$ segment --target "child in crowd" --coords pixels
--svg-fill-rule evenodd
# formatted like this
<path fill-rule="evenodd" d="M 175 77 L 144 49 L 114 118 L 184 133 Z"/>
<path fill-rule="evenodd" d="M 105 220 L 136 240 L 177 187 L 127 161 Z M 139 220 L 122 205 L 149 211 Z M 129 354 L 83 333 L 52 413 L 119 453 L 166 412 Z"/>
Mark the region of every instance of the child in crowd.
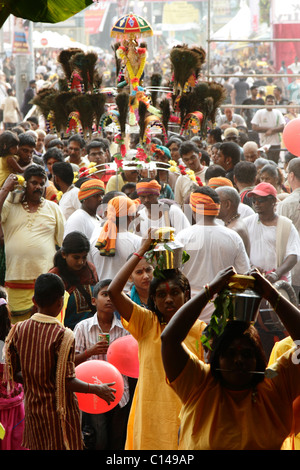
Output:
<path fill-rule="evenodd" d="M 66 235 L 63 241 L 62 246 L 56 253 L 54 257 L 54 266 L 49 272 L 55 273 L 61 277 L 64 283 L 66 291 L 69 293 L 69 297 L 66 308 L 63 322 L 66 327 L 73 329 L 78 322 L 84 319 L 91 317 L 95 312 L 95 307 L 92 303 L 92 290 L 94 285 L 98 282 L 98 278 L 95 267 L 91 262 L 87 261 L 87 257 L 90 247 L 89 239 L 81 232 L 75 231 Z"/>
<path fill-rule="evenodd" d="M 98 282 L 94 288 L 92 301 L 97 310 L 93 317 L 82 321 L 77 324 L 74 330 L 76 344 L 75 348 L 76 354 L 75 359 L 76 365 L 87 360 L 107 360 L 107 350 L 110 344 L 118 338 L 129 334 L 124 328 L 119 317 L 114 311 L 114 307 L 108 295 L 108 286 L 112 280 L 109 279 Z M 130 407 L 130 398 L 128 381 L 128 377 L 123 376 L 124 384 L 124 393 L 118 405 L 111 410 L 105 413 L 96 415 L 84 413 L 83 418 L 83 431 L 85 426 L 89 427 L 94 436 L 94 441 L 93 450 L 123 450 L 125 444 L 127 423 Z M 107 340 L 106 335 L 109 335 L 109 341 Z"/>
<path fill-rule="evenodd" d="M 39 276 L 36 281 L 33 300 L 39 311 L 29 319 L 19 322 L 12 327 L 6 339 L 5 347 L 6 369 L 9 380 L 23 383 L 25 396 L 25 426 L 23 440 L 23 445 L 31 450 L 83 450 L 83 444 L 81 431 L 80 416 L 77 399 L 74 392 L 94 394 L 105 400 L 109 405 L 115 398 L 115 389 L 111 388 L 114 383 L 97 385 L 86 383 L 76 378 L 75 369 L 75 341 L 73 331 L 64 327 L 56 318 L 62 308 L 64 300 L 64 285 L 60 277 L 52 273 L 47 273 Z"/>

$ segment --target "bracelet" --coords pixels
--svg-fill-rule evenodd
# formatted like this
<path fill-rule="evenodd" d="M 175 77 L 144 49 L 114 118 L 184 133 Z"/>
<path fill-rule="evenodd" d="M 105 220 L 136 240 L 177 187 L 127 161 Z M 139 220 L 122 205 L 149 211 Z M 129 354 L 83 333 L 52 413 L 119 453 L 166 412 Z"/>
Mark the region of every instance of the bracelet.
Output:
<path fill-rule="evenodd" d="M 84 353 L 87 359 L 89 358 L 88 353 L 87 355 L 87 350 L 85 350 Z"/>
<path fill-rule="evenodd" d="M 137 256 L 141 261 L 143 258 L 143 256 L 138 254 L 139 253 L 134 252 L 136 253 L 133 253 L 133 255 Z"/>
<path fill-rule="evenodd" d="M 210 301 L 212 297 L 210 290 L 210 288 L 208 284 L 207 283 L 204 287 L 206 295 L 208 301 Z"/>

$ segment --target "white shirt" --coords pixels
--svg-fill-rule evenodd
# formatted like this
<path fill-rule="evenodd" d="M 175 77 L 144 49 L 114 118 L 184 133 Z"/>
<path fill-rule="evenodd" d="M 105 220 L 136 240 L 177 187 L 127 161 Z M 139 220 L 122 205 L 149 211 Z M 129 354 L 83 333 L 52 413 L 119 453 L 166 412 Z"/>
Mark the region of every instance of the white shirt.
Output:
<path fill-rule="evenodd" d="M 206 284 L 211 282 L 220 270 L 224 269 L 229 266 L 234 266 L 238 274 L 245 274 L 250 268 L 250 263 L 241 237 L 233 230 L 220 225 L 201 225 L 195 224 L 183 230 L 174 238 L 179 242 L 183 244 L 186 251 L 191 257 L 183 266 L 182 271 L 187 277 L 190 283 L 192 296 L 196 295 Z M 209 303 L 201 314 L 201 320 L 208 322 L 214 308 L 213 303 Z"/>
<path fill-rule="evenodd" d="M 250 261 L 253 266 L 260 268 L 267 272 L 276 269 L 277 265 L 276 252 L 276 238 L 277 226 L 267 226 L 259 221 L 258 213 L 244 219 L 250 239 Z M 297 255 L 299 261 L 300 249 L 300 240 L 299 235 L 294 225 L 292 225 L 290 234 L 288 239 L 285 256 L 286 257 L 290 255 Z M 291 280 L 291 273 L 286 273 L 285 275 L 290 283 Z"/>
<path fill-rule="evenodd" d="M 182 208 L 186 202 L 187 196 L 197 188 L 199 184 L 195 184 L 187 175 L 180 175 L 177 179 L 175 184 L 174 193 L 174 199 Z M 195 172 L 195 176 L 198 176 L 201 180 L 204 185 L 205 183 L 205 174 L 208 167 L 204 166 L 199 172 Z"/>
<path fill-rule="evenodd" d="M 94 217 L 90 215 L 84 210 L 81 207 L 74 212 L 69 217 L 65 224 L 64 233 L 64 237 L 69 233 L 73 231 L 79 231 L 83 233 L 90 239 L 95 228 L 96 227 L 100 227 L 102 220 L 98 215 Z"/>
<path fill-rule="evenodd" d="M 75 343 L 75 352 L 79 355 L 96 344 L 99 340 L 99 334 L 104 333 L 101 328 L 98 321 L 97 314 L 96 312 L 93 317 L 81 321 L 74 327 Z M 124 329 L 120 319 L 114 313 L 112 324 L 109 333 L 110 336 L 109 341 L 109 345 L 118 338 L 129 335 L 128 331 Z M 123 375 L 124 385 L 124 392 L 119 404 L 121 408 L 129 402 L 129 391 L 128 378 Z M 107 354 L 97 355 L 92 356 L 87 360 L 100 360 L 107 361 Z"/>
<path fill-rule="evenodd" d="M 148 232 L 148 228 L 159 228 L 169 226 L 170 221 L 171 226 L 175 229 L 175 233 L 178 233 L 185 228 L 189 227 L 190 223 L 188 219 L 183 212 L 182 209 L 174 204 L 170 204 L 167 217 L 164 213 L 159 219 L 152 219 L 148 218 L 148 212 L 145 207 L 139 211 L 139 222 L 138 226 L 136 233 L 142 237 L 146 237 Z M 157 206 L 157 210 L 162 210 L 162 205 L 160 202 Z M 169 215 L 169 222 L 168 221 L 168 217 Z"/>
<path fill-rule="evenodd" d="M 255 114 L 252 119 L 251 124 L 255 124 L 261 127 L 266 127 L 273 128 L 277 127 L 281 125 L 285 125 L 285 120 L 282 113 L 277 109 L 272 109 L 270 112 L 265 109 L 259 109 Z M 280 145 L 280 134 L 278 133 L 267 136 L 263 133 L 259 133 L 260 141 L 260 146 L 267 145 Z"/>
<path fill-rule="evenodd" d="M 112 279 L 124 265 L 129 255 L 139 250 L 142 241 L 141 237 L 133 233 L 127 231 L 123 232 L 117 232 L 116 245 L 116 251 L 115 256 L 104 256 L 100 254 L 99 249 L 95 246 L 101 232 L 101 227 L 96 227 L 90 239 L 90 250 L 88 258 L 94 265 L 100 280 L 108 279 Z M 128 291 L 130 290 L 130 283 L 128 282 L 123 290 Z"/>
<path fill-rule="evenodd" d="M 78 197 L 79 188 L 75 187 L 71 187 L 68 191 L 64 193 L 59 201 L 59 206 L 62 211 L 64 215 L 66 220 L 69 218 L 72 213 L 81 208 L 81 203 Z"/>

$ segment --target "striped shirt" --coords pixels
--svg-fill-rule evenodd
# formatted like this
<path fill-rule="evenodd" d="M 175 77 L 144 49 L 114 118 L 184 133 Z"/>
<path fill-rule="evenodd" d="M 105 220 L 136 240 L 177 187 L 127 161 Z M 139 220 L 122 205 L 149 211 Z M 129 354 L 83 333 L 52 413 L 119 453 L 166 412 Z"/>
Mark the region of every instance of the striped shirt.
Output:
<path fill-rule="evenodd" d="M 47 319 L 36 321 L 34 315 L 31 319 L 19 322 L 14 326 L 13 335 L 10 347 L 10 351 L 13 370 L 17 371 L 21 367 L 25 397 L 25 427 L 23 437 L 23 446 L 31 450 L 65 450 L 64 437 L 59 416 L 56 407 L 56 384 L 55 377 L 59 352 L 65 329 L 57 320 L 48 324 Z M 66 390 L 66 415 L 65 419 L 67 438 L 71 450 L 82 450 L 82 440 L 80 422 L 80 414 L 77 399 L 74 392 Z M 67 361 L 66 372 L 66 378 L 75 378 L 75 341 L 73 341 Z"/>
<path fill-rule="evenodd" d="M 107 333 L 108 332 L 103 332 L 98 322 L 97 313 L 92 317 L 81 321 L 76 325 L 74 330 L 75 340 L 75 350 L 76 354 L 80 354 L 95 345 L 99 340 L 99 334 Z M 109 342 L 110 344 L 119 337 L 129 335 L 129 333 L 123 326 L 120 320 L 114 312 L 111 328 L 109 332 L 110 337 Z M 124 406 L 129 402 L 129 390 L 128 379 L 126 376 L 122 375 L 124 382 L 124 392 L 119 404 L 120 408 Z M 102 354 L 100 355 L 93 355 L 87 360 L 102 360 L 107 361 L 107 354 Z"/>

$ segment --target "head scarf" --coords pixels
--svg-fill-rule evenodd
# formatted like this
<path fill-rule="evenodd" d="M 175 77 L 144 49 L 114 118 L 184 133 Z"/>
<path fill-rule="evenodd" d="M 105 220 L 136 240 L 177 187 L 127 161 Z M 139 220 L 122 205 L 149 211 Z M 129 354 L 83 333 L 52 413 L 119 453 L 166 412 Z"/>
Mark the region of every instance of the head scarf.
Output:
<path fill-rule="evenodd" d="M 205 194 L 195 192 L 190 194 L 190 205 L 192 209 L 192 211 L 198 214 L 206 215 L 211 216 L 217 216 L 219 213 L 220 208 L 220 204 L 214 202 L 212 198 L 209 196 Z"/>
<path fill-rule="evenodd" d="M 81 186 L 78 193 L 78 197 L 80 201 L 83 201 L 88 198 L 100 192 L 105 192 L 105 187 L 104 183 L 100 180 L 93 178 L 91 178 L 91 179 L 84 182 Z"/>
<path fill-rule="evenodd" d="M 139 196 L 145 194 L 153 194 L 160 195 L 161 186 L 156 180 L 152 180 L 149 182 L 143 181 L 136 184 L 136 191 L 138 195 Z"/>
<path fill-rule="evenodd" d="M 118 218 L 130 215 L 134 215 L 136 212 L 137 206 L 133 200 L 125 196 L 118 196 L 113 198 L 108 202 L 107 209 L 107 219 L 105 223 L 102 228 L 100 235 L 97 241 L 95 246 L 99 249 L 101 255 L 106 256 L 114 256 L 116 251 L 117 226 L 116 222 Z"/>
<path fill-rule="evenodd" d="M 214 189 L 221 186 L 228 186 L 233 187 L 233 183 L 227 178 L 223 177 L 212 177 L 214 178 L 210 178 L 207 185 L 208 186 Z"/>
<path fill-rule="evenodd" d="M 170 161 L 171 157 L 171 153 L 169 149 L 167 147 L 155 144 L 153 144 L 151 148 L 154 157 L 157 156 L 158 158 L 163 156 L 165 155 Z"/>

